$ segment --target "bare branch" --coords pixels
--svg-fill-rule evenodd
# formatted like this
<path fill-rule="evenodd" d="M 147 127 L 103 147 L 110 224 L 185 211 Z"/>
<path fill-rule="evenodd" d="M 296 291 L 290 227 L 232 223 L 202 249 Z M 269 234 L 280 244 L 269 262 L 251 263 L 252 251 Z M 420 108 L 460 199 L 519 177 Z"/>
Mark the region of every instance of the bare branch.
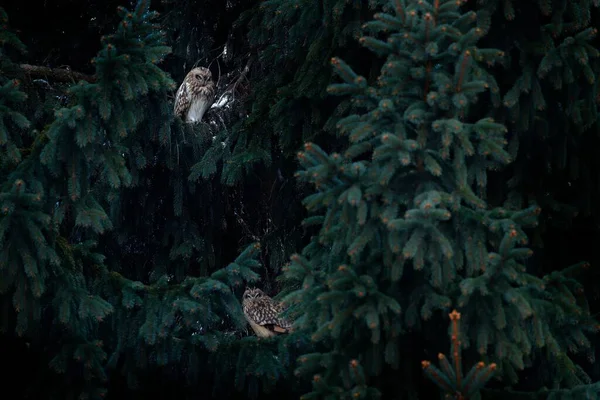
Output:
<path fill-rule="evenodd" d="M 76 82 L 80 80 L 84 80 L 90 82 L 96 82 L 96 75 L 88 75 L 65 68 L 52 68 L 41 66 L 26 64 L 20 64 L 19 67 L 28 75 L 32 78 L 44 78 L 42 79 L 64 82 Z"/>
<path fill-rule="evenodd" d="M 226 92 L 230 92 L 235 93 L 235 90 L 238 85 L 246 76 L 249 71 L 252 64 L 253 60 L 254 59 L 250 58 L 241 73 L 237 80 L 230 85 L 229 86 L 225 91 L 226 94 Z"/>
<path fill-rule="evenodd" d="M 235 100 L 235 93 L 238 85 L 245 79 L 249 71 L 253 61 L 251 57 L 244 68 L 241 72 L 237 79 L 226 87 L 219 97 L 213 104 L 211 108 L 215 108 L 216 109 L 221 108 Z"/>

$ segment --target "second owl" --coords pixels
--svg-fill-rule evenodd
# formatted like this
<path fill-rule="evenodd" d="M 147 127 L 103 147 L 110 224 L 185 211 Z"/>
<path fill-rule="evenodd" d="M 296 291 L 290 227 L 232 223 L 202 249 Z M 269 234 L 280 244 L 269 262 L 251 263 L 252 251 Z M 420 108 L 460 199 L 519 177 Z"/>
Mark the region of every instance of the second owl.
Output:
<path fill-rule="evenodd" d="M 268 296 L 260 289 L 252 288 L 248 288 L 244 291 L 242 304 L 244 314 L 251 327 L 258 337 L 265 338 L 274 336 L 278 334 L 289 333 L 292 323 L 279 315 L 283 312 L 283 307 Z"/>

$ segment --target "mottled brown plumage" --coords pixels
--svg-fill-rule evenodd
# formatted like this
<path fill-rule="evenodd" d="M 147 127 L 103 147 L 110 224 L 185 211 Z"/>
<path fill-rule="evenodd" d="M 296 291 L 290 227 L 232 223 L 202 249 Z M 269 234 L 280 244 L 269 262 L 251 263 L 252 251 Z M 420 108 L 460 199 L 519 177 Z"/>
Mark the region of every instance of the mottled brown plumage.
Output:
<path fill-rule="evenodd" d="M 191 123 L 200 121 L 208 108 L 212 105 L 215 93 L 215 85 L 212 78 L 212 74 L 208 68 L 203 67 L 199 67 L 191 70 L 186 76 L 183 82 L 180 86 L 176 94 L 174 109 L 174 114 Z"/>
<path fill-rule="evenodd" d="M 288 333 L 292 325 L 289 321 L 279 316 L 283 310 L 281 306 L 259 289 L 251 288 L 247 288 L 243 295 L 243 299 L 242 303 L 244 314 L 250 325 L 258 337 L 271 337 L 279 333 Z"/>

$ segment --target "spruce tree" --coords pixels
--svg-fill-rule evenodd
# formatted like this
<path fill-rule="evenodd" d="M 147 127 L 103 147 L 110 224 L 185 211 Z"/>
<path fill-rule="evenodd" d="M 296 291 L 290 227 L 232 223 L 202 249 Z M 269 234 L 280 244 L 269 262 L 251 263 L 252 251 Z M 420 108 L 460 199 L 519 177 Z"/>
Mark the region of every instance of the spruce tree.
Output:
<path fill-rule="evenodd" d="M 536 225 L 540 208 L 534 204 L 524 208 L 509 199 L 497 207 L 487 201 L 488 172 L 503 168 L 513 160 L 507 149 L 507 127 L 491 118 L 495 110 L 482 105 L 499 101 L 499 87 L 490 67 L 505 60 L 505 54 L 498 49 L 478 47 L 477 43 L 490 29 L 489 15 L 464 10 L 460 1 L 397 1 L 391 2 L 366 25 L 360 43 L 386 60 L 377 79 L 371 82 L 340 59 L 332 58 L 332 64 L 343 82 L 330 85 L 330 94 L 351 96 L 354 109 L 336 123 L 339 133 L 348 143 L 342 152 L 325 151 L 315 143 L 306 143 L 298 158 L 304 168 L 297 175 L 314 186 L 316 192 L 303 200 L 312 215 L 304 222 L 320 229 L 302 253 L 294 256 L 284 275 L 291 287 L 285 299 L 297 317 L 297 329 L 310 335 L 319 351 L 300 356 L 297 373 L 312 378 L 314 388 L 304 398 L 369 398 L 417 393 L 413 378 L 420 353 L 413 348 L 422 346 L 425 354 L 441 352 L 439 331 L 453 307 L 461 314 L 460 333 L 468 361 L 495 365 L 495 377 L 505 385 L 515 385 L 523 368 L 539 363 L 554 373 L 540 384 L 563 396 L 562 388 L 594 394 L 599 389 L 572 359 L 573 353 L 590 351 L 589 334 L 598 330 L 580 293 L 581 286 L 570 274 L 589 264 L 585 263 L 540 278 L 528 273 L 524 262 L 531 256 L 526 229 Z M 467 388 L 455 381 L 456 399 L 466 395 Z M 384 387 L 382 379 L 390 380 L 393 373 L 397 385 Z M 460 380 L 460 371 L 454 370 L 449 379 Z M 425 371 L 431 375 L 430 362 L 424 362 Z"/>

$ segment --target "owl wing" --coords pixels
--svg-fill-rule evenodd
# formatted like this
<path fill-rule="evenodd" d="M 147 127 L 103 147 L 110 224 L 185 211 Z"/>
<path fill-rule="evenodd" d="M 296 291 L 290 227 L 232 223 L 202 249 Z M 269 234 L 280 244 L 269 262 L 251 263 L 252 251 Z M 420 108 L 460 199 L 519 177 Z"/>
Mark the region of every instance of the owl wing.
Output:
<path fill-rule="evenodd" d="M 177 90 L 175 99 L 174 108 L 174 114 L 178 116 L 183 118 L 185 114 L 189 108 L 191 103 L 191 94 L 188 88 L 188 83 L 184 80 L 184 81 Z"/>
<path fill-rule="evenodd" d="M 271 298 L 263 297 L 254 300 L 252 305 L 243 309 L 248 319 L 255 324 L 275 332 L 282 333 L 287 333 L 291 327 L 291 323 L 285 319 L 280 317 L 279 314 L 284 310 L 275 302 Z"/>

